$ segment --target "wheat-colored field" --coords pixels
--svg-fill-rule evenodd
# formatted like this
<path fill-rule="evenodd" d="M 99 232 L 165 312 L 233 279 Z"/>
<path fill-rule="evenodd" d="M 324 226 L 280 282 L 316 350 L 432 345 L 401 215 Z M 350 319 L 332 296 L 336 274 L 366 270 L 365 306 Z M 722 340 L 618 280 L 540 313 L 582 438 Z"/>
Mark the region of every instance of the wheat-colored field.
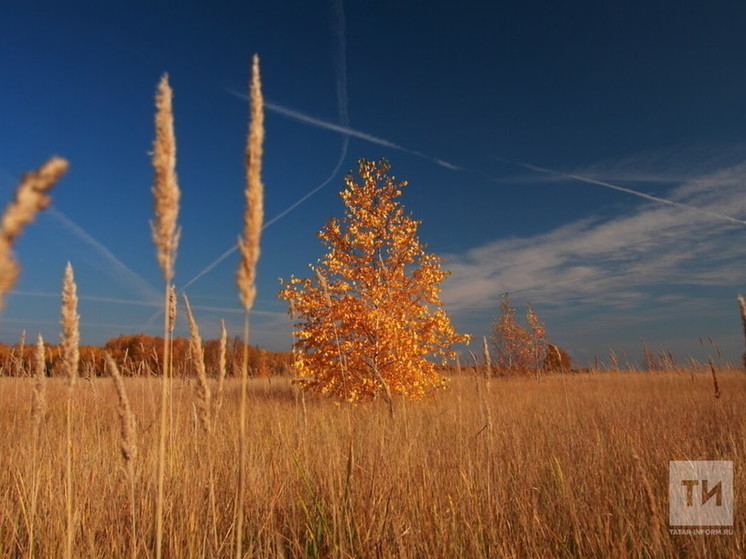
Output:
<path fill-rule="evenodd" d="M 342 405 L 317 397 L 301 398 L 286 379 L 252 380 L 248 400 L 247 493 L 245 497 L 243 549 L 244 557 L 399 557 L 418 558 L 503 557 L 740 557 L 746 556 L 746 520 L 738 499 L 746 485 L 743 465 L 746 452 L 746 377 L 736 372 L 719 374 L 720 398 L 713 398 L 712 378 L 706 373 L 608 373 L 560 375 L 535 379 L 494 380 L 488 385 L 469 376 L 456 377 L 449 388 L 428 401 L 397 401 L 393 421 L 384 404 Z M 125 384 L 136 420 L 137 452 L 131 486 L 122 456 L 117 394 L 110 377 L 77 382 L 72 398 L 72 452 L 73 556 L 110 558 L 154 556 L 160 379 L 126 377 Z M 214 429 L 208 436 L 199 421 L 195 382 L 175 381 L 166 453 L 163 552 L 168 558 L 235 556 L 234 512 L 237 480 L 239 381 L 229 379 Z M 67 387 L 61 378 L 47 382 L 48 407 L 36 437 L 31 412 L 33 380 L 5 378 L 0 379 L 0 424 L 3 433 L 0 474 L 0 557 L 61 557 L 66 541 L 65 455 Z M 731 535 L 671 535 L 668 528 L 668 461 L 722 459 L 735 461 L 736 522 Z M 134 532 L 130 504 L 130 488 L 134 497 Z"/>

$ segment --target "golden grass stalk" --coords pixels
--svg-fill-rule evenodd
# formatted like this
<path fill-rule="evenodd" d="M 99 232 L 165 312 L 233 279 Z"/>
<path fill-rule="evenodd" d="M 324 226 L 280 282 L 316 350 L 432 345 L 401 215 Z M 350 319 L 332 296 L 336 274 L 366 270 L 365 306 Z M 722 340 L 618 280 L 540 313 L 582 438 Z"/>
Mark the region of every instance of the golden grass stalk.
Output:
<path fill-rule="evenodd" d="M 197 376 L 197 407 L 199 420 L 204 430 L 209 433 L 210 429 L 211 392 L 205 366 L 204 355 L 204 351 L 198 325 L 194 317 L 186 293 L 183 297 L 189 324 L 191 360 L 196 370 Z"/>
<path fill-rule="evenodd" d="M 636 450 L 632 448 L 632 456 L 642 485 L 644 489 L 648 507 L 652 520 L 652 536 L 653 552 L 654 556 L 661 556 L 662 549 L 661 544 L 662 544 L 660 534 L 661 530 L 664 525 L 654 493 L 651 484 L 644 468 L 640 457 Z"/>
<path fill-rule="evenodd" d="M 72 392 L 78 376 L 79 360 L 79 343 L 80 339 L 79 328 L 79 316 L 77 312 L 77 290 L 71 265 L 68 261 L 63 280 L 61 315 L 61 341 L 63 362 L 62 363 L 64 373 L 67 379 L 68 392 L 66 418 L 67 435 L 66 456 L 66 479 L 65 484 L 66 506 L 66 526 L 65 559 L 73 559 L 73 545 L 75 530 L 74 524 L 72 469 Z"/>
<path fill-rule="evenodd" d="M 122 456 L 128 469 L 128 474 L 133 463 L 137 458 L 138 453 L 136 437 L 136 419 L 131 407 L 118 366 L 110 354 L 106 351 L 106 359 L 107 365 L 112 375 L 118 399 L 118 412 L 120 420 L 121 448 Z"/>
<path fill-rule="evenodd" d="M 484 369 L 485 373 L 484 374 L 485 378 L 490 378 L 492 371 L 491 358 L 487 339 L 486 335 L 483 339 L 483 349 Z"/>
<path fill-rule="evenodd" d="M 26 336 L 26 332 L 24 329 L 21 334 L 17 349 L 17 354 L 14 360 L 13 366 L 15 370 L 14 373 L 17 376 L 25 376 L 24 361 L 24 357 Z"/>
<path fill-rule="evenodd" d="M 69 163 L 64 159 L 54 156 L 36 170 L 25 174 L 15 192 L 13 201 L 6 206 L 0 225 L 0 310 L 2 309 L 4 295 L 15 285 L 21 268 L 13 255 L 12 246 L 26 225 L 32 222 L 39 211 L 45 209 L 51 202 L 48 192 L 66 171 Z"/>
<path fill-rule="evenodd" d="M 175 170 L 176 152 L 172 104 L 172 90 L 168 81 L 168 76 L 164 75 L 159 83 L 156 98 L 155 137 L 153 148 L 152 164 L 154 169 L 154 184 L 153 188 L 155 220 L 150 224 L 157 255 L 157 259 L 165 281 L 164 304 L 164 318 L 163 375 L 159 435 L 155 539 L 156 559 L 160 559 L 162 555 L 164 495 L 169 384 L 171 364 L 169 334 L 172 330 L 171 321 L 171 284 L 174 274 L 174 265 L 180 234 L 180 229 L 177 224 L 180 194 Z"/>
<path fill-rule="evenodd" d="M 68 262 L 66 267 L 63 281 L 61 315 L 61 341 L 63 360 L 63 370 L 67 379 L 68 387 L 71 391 L 77 381 L 80 358 L 79 349 L 80 336 L 79 331 L 79 322 L 80 318 L 77 312 L 77 289 L 71 264 Z"/>
<path fill-rule="evenodd" d="M 172 283 L 169 287 L 168 295 L 169 299 L 168 308 L 168 318 L 169 332 L 172 333 L 174 332 L 177 314 L 177 303 L 176 288 Z"/>
<path fill-rule="evenodd" d="M 215 409 L 213 415 L 213 421 L 216 420 L 218 411 L 222 405 L 224 386 L 227 368 L 227 332 L 224 320 L 221 320 L 221 332 L 219 342 L 218 376 L 216 395 L 215 402 L 214 401 Z"/>
<path fill-rule="evenodd" d="M 243 238 L 239 239 L 238 244 L 241 256 L 236 278 L 240 299 L 244 307 L 243 347 L 241 378 L 239 452 L 239 473 L 236 515 L 236 559 L 242 559 L 244 496 L 246 489 L 246 408 L 248 376 L 249 313 L 253 305 L 256 294 L 255 280 L 256 274 L 256 267 L 260 252 L 260 240 L 263 218 L 263 187 L 261 179 L 261 170 L 264 133 L 263 101 L 258 56 L 254 55 L 253 59 L 250 92 L 250 110 L 251 116 L 245 162 L 247 179 L 245 191 L 246 207 L 244 214 L 244 223 Z"/>
<path fill-rule="evenodd" d="M 45 348 L 42 336 L 38 334 L 36 347 L 34 355 L 35 375 L 32 396 L 32 419 L 35 429 L 38 429 L 46 412 L 47 403 L 46 392 L 46 375 Z"/>
<path fill-rule="evenodd" d="M 29 555 L 33 557 L 35 542 L 35 526 L 36 512 L 38 499 L 39 475 L 37 459 L 41 424 L 47 410 L 46 377 L 45 348 L 42 336 L 38 334 L 37 343 L 34 355 L 35 375 L 32 396 L 31 412 L 33 429 L 32 468 L 32 489 L 30 503 L 29 542 Z"/>
<path fill-rule="evenodd" d="M 709 366 L 713 382 L 714 394 L 715 399 L 719 399 L 721 395 L 720 387 L 718 381 L 717 372 L 714 364 L 712 360 L 713 359 L 709 359 Z"/>
<path fill-rule="evenodd" d="M 210 414 L 212 407 L 211 392 L 205 366 L 204 350 L 198 326 L 193 314 L 186 293 L 183 297 L 189 324 L 191 360 L 196 370 L 197 376 L 197 411 L 199 420 L 204 432 L 209 437 L 204 440 L 209 441 L 213 423 Z M 215 488 L 213 456 L 208 448 L 204 454 L 208 465 L 209 505 L 210 522 L 213 539 L 213 550 L 219 548 L 219 539 L 217 527 L 217 508 Z"/>
<path fill-rule="evenodd" d="M 107 351 L 106 361 L 113 378 L 118 398 L 118 412 L 120 420 L 121 446 L 121 451 L 125 466 L 129 491 L 130 519 L 130 554 L 133 559 L 137 556 L 136 510 L 134 497 L 135 475 L 134 465 L 138 452 L 136 436 L 136 419 L 131 407 L 118 366 L 111 356 Z"/>

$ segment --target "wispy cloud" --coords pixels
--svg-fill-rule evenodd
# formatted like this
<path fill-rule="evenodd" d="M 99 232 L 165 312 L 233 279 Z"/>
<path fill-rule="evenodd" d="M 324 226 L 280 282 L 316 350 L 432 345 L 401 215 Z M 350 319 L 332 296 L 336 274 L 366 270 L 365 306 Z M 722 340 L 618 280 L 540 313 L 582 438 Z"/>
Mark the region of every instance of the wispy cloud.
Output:
<path fill-rule="evenodd" d="M 658 197 L 639 207 L 636 211 L 611 219 L 590 218 L 574 222 L 536 236 L 497 240 L 472 249 L 464 254 L 446 256 L 452 275 L 445 287 L 444 298 L 451 309 L 461 312 L 497 307 L 501 293 L 510 292 L 525 300 L 551 307 L 579 304 L 617 306 L 643 305 L 652 298 L 652 290 L 664 289 L 671 293 L 693 287 L 734 287 L 744 280 L 742 263 L 746 253 L 746 244 L 741 242 L 743 221 L 737 218 L 722 219 L 725 211 L 731 216 L 746 216 L 746 199 L 742 193 L 746 175 L 746 163 L 692 179 L 669 192 L 665 199 L 676 204 L 660 204 Z M 698 211 L 682 211 L 681 207 L 697 207 Z"/>
<path fill-rule="evenodd" d="M 576 173 L 568 173 L 518 161 L 513 161 L 498 157 L 495 158 L 498 160 L 520 166 L 526 169 L 552 176 L 592 184 L 659 203 L 680 208 L 692 212 L 701 213 L 719 219 L 721 219 L 742 225 L 746 225 L 746 221 L 732 217 L 723 213 L 717 212 L 691 204 L 645 193 L 634 189 Z"/>

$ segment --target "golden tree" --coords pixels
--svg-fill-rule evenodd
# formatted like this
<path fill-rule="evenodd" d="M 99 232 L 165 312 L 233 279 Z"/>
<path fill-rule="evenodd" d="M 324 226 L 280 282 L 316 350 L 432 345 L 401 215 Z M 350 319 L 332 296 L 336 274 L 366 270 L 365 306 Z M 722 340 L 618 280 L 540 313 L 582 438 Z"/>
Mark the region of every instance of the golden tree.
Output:
<path fill-rule="evenodd" d="M 365 400 L 383 396 L 391 406 L 391 394 L 400 394 L 413 398 L 421 397 L 431 390 L 445 385 L 447 379 L 437 371 L 434 359 L 446 360 L 453 357 L 452 344 L 468 341 L 468 336 L 456 334 L 442 305 L 439 284 L 449 273 L 441 268 L 441 259 L 425 250 L 417 235 L 420 222 L 407 215 L 397 198 L 405 184 L 388 175 L 390 166 L 385 159 L 377 162 L 361 159 L 358 163 L 359 182 L 351 175 L 345 179 L 346 189 L 340 192 L 346 211 L 342 220 L 331 218 L 319 235 L 328 252 L 320 259 L 311 276 L 303 279 L 292 277 L 278 295 L 289 303 L 296 320 L 295 331 L 296 368 L 304 386 L 349 401 Z"/>
<path fill-rule="evenodd" d="M 516 318 L 516 310 L 512 305 L 508 294 L 504 294 L 499 315 L 493 324 L 492 342 L 495 349 L 497 369 L 504 374 L 527 374 L 532 372 L 539 374 L 544 365 L 547 353 L 548 342 L 546 336 L 546 329 L 544 324 L 530 305 L 527 306 L 526 319 L 528 327 L 523 327 Z"/>

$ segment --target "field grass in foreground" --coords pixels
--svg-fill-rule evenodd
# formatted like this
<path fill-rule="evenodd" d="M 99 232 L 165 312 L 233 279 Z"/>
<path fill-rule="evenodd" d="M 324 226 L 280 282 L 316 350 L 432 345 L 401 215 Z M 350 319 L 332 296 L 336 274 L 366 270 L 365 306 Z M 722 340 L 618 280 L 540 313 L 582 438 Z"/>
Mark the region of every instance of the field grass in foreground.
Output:
<path fill-rule="evenodd" d="M 471 377 L 455 378 L 450 389 L 425 402 L 398 402 L 393 422 L 384 405 L 337 405 L 325 399 L 306 397 L 305 405 L 287 380 L 252 380 L 249 404 L 248 491 L 245 501 L 244 557 L 396 557 L 419 558 L 509 557 L 746 557 L 746 517 L 743 513 L 746 442 L 746 374 L 720 374 L 721 398 L 714 399 L 711 378 L 705 373 L 604 373 L 492 382 L 489 387 Z M 32 379 L 0 379 L 0 557 L 60 557 L 65 543 L 65 386 L 62 380 L 48 381 L 48 410 L 35 441 L 30 413 Z M 193 385 L 176 382 L 166 470 L 164 557 L 232 557 L 238 438 L 238 383 L 231 381 L 213 433 L 207 437 L 197 418 Z M 75 513 L 74 557 L 132 557 L 129 487 L 122 461 L 116 395 L 110 378 L 78 383 L 73 399 L 73 501 Z M 683 536 L 668 533 L 668 461 L 681 460 L 734 460 L 736 511 L 733 535 Z M 153 556 L 159 387 L 158 379 L 124 379 L 137 421 L 138 453 L 134 470 L 136 557 Z"/>

